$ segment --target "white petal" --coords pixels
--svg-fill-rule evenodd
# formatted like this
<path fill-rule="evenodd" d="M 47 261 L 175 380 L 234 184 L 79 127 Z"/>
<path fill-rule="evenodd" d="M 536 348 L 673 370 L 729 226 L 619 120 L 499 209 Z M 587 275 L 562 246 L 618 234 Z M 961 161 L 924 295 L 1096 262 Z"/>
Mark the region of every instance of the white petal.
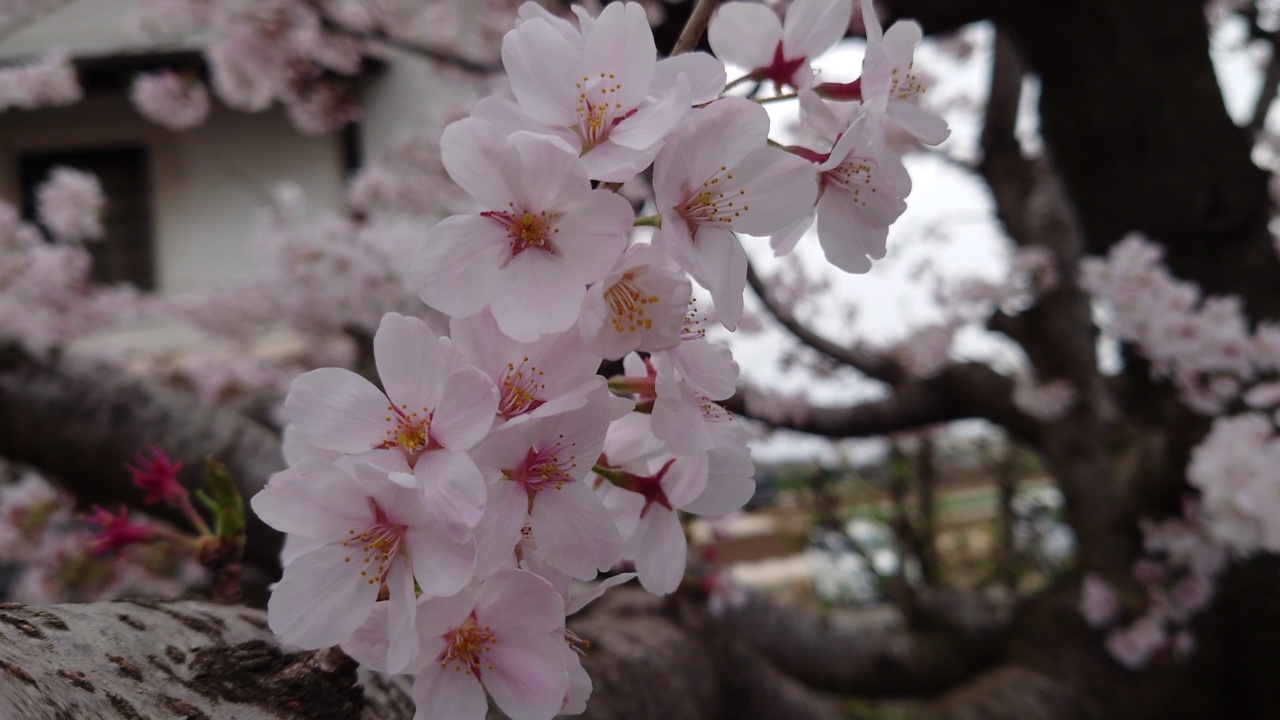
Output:
<path fill-rule="evenodd" d="M 641 520 L 635 532 L 625 543 L 624 556 L 633 558 L 642 585 L 648 592 L 659 595 L 667 594 L 677 589 L 683 577 L 687 559 L 687 544 L 684 533 L 676 513 L 655 504 L 650 506 L 646 514 Z"/>
<path fill-rule="evenodd" d="M 303 374 L 294 380 L 285 402 L 285 411 L 290 420 L 309 442 L 322 448 L 347 453 L 358 453 L 375 447 L 384 440 L 386 431 L 392 425 L 386 419 L 388 402 L 386 396 L 368 381 L 348 370 L 337 368 L 321 368 Z"/>
<path fill-rule="evenodd" d="M 621 104 L 623 110 L 634 108 L 649 94 L 657 59 L 657 51 L 645 11 L 638 3 L 611 3 L 603 9 L 586 40 L 583 66 L 585 75 L 590 75 L 593 81 L 598 74 L 608 75 L 607 82 L 616 89 L 609 94 L 611 102 Z"/>
<path fill-rule="evenodd" d="M 432 391 L 439 369 L 436 334 L 421 319 L 388 312 L 382 319 L 374 338 L 374 353 L 379 377 L 390 399 L 396 406 L 407 405 L 406 412 L 426 412 L 437 400 Z"/>
<path fill-rule="evenodd" d="M 455 542 L 445 535 L 423 528 L 410 528 L 405 535 L 406 550 L 413 567 L 413 573 L 425 596 L 450 596 L 462 590 L 472 579 L 476 561 L 476 550 L 473 541 Z"/>
<path fill-rule="evenodd" d="M 430 429 L 430 436 L 448 450 L 467 450 L 483 439 L 491 427 L 497 411 L 497 390 L 492 380 L 480 370 L 468 366 L 447 374 L 443 393 L 435 410 Z"/>
<path fill-rule="evenodd" d="M 484 578 L 503 568 L 512 566 L 515 548 L 521 537 L 523 527 L 528 517 L 528 495 L 523 486 L 513 481 L 501 480 L 489 483 L 485 514 L 476 527 L 477 554 L 475 572 L 477 577 Z"/>
<path fill-rule="evenodd" d="M 935 114 L 906 101 L 891 101 L 888 105 L 888 114 L 894 120 L 905 130 L 913 135 L 924 144 L 931 145 L 937 145 L 945 140 L 949 136 L 950 131 L 945 120 Z"/>
<path fill-rule="evenodd" d="M 493 667 L 483 669 L 483 682 L 497 706 L 513 720 L 549 720 L 559 712 L 569 688 L 568 672 L 563 651 L 564 639 L 549 633 L 540 633 L 522 628 L 504 632 L 491 651 L 483 655 L 482 662 L 490 662 Z"/>
<path fill-rule="evenodd" d="M 740 204 L 745 209 L 730 223 L 734 230 L 758 236 L 768 235 L 789 225 L 812 212 L 817 199 L 818 171 L 814 164 L 800 157 L 776 148 L 763 147 L 751 152 L 733 168 L 733 176 L 745 179 Z"/>
<path fill-rule="evenodd" d="M 854 209 L 854 201 L 846 193 L 826 192 L 818 203 L 818 231 L 819 241 L 828 262 L 849 273 L 865 273 L 871 269 L 871 260 L 866 256 L 873 254 L 884 256 L 888 227 L 868 227 Z"/>
<path fill-rule="evenodd" d="M 712 17 L 707 33 L 707 39 L 714 54 L 724 62 L 751 70 L 767 67 L 772 63 L 775 50 L 782 40 L 783 32 L 782 25 L 774 11 L 762 4 L 751 2 L 730 2 L 720 6 Z"/>
<path fill-rule="evenodd" d="M 452 216 L 430 230 L 411 262 L 410 271 L 424 303 L 452 317 L 464 317 L 473 314 L 490 302 L 499 287 L 499 270 L 510 256 L 508 232 L 502 225 L 480 215 Z"/>
<path fill-rule="evenodd" d="M 681 509 L 687 512 L 708 516 L 721 516 L 742 508 L 753 495 L 756 487 L 754 478 L 749 475 L 733 475 L 731 476 L 718 476 L 710 478 L 702 494 Z"/>
<path fill-rule="evenodd" d="M 552 632 L 564 627 L 564 600 L 546 580 L 532 573 L 520 570 L 504 570 L 494 574 L 483 583 L 475 610 L 477 624 L 494 626 L 498 635 L 504 627 L 527 627 L 538 632 Z"/>
<path fill-rule="evenodd" d="M 534 538 L 549 565 L 578 579 L 587 580 L 594 578 L 598 571 L 607 570 L 618 561 L 621 547 L 621 538 L 609 513 L 594 492 L 583 483 L 572 481 L 558 487 L 546 487 L 535 495 L 531 515 Z"/>
<path fill-rule="evenodd" d="M 354 478 L 329 464 L 315 459 L 310 459 L 294 467 L 275 473 L 264 488 L 251 499 L 251 508 L 265 522 L 281 532 L 308 538 L 337 540 L 344 539 L 350 529 L 362 530 L 372 521 L 372 514 L 366 501 L 366 493 Z"/>
<path fill-rule="evenodd" d="M 498 153 L 502 136 L 492 124 L 477 118 L 466 118 L 450 124 L 442 133 L 440 141 L 441 161 L 450 177 L 483 207 L 497 209 L 504 208 L 511 198 L 511 190 L 507 187 L 501 169 L 501 163 Z"/>
<path fill-rule="evenodd" d="M 783 25 L 783 42 L 788 58 L 806 58 L 811 60 L 823 54 L 837 43 L 848 30 L 852 12 L 852 0 L 796 0 L 788 7 Z"/>
<path fill-rule="evenodd" d="M 517 255 L 500 275 L 505 290 L 492 301 L 491 310 L 502 332 L 517 341 L 533 341 L 543 334 L 566 331 L 576 323 L 585 294 L 585 284 L 568 260 L 534 248 Z"/>
<path fill-rule="evenodd" d="M 441 668 L 439 663 L 431 662 L 414 678 L 412 694 L 416 708 L 415 720 L 484 720 L 488 709 L 488 703 L 479 679 L 470 674 L 455 671 L 453 667 Z"/>
<path fill-rule="evenodd" d="M 486 492 L 484 478 L 469 456 L 464 453 L 440 450 L 425 453 L 418 460 L 414 470 L 429 509 L 434 517 L 453 539 L 459 540 L 465 537 L 483 515 Z"/>
<path fill-rule="evenodd" d="M 503 40 L 502 57 L 512 91 L 524 112 L 535 121 L 552 126 L 572 125 L 576 123 L 575 105 L 577 94 L 575 83 L 579 80 L 582 67 L 581 49 L 564 42 L 557 30 L 544 20 L 535 19 L 523 23 L 515 30 L 508 32 Z"/>
<path fill-rule="evenodd" d="M 360 575 L 360 558 L 336 541 L 297 558 L 285 570 L 268 603 L 268 619 L 272 630 L 288 643 L 306 649 L 317 649 L 339 644 L 355 632 L 370 614 L 380 588 L 378 579 Z"/>
<path fill-rule="evenodd" d="M 690 105 L 701 105 L 711 102 L 720 96 L 727 82 L 724 64 L 716 58 L 704 52 L 687 52 L 679 55 L 660 59 L 656 66 L 653 84 L 653 88 L 669 88 L 675 85 L 677 75 L 682 74 L 688 79 L 690 90 Z"/>

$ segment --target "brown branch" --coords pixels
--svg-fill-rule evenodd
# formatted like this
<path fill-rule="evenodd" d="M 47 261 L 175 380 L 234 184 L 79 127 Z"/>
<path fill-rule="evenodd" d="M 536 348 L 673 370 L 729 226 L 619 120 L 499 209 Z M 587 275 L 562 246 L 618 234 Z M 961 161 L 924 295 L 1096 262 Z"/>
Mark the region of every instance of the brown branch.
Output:
<path fill-rule="evenodd" d="M 922 627 L 911 627 L 901 613 L 889 606 L 861 609 L 842 609 L 821 613 L 753 597 L 745 606 L 727 611 L 718 623 L 724 632 L 740 638 L 789 674 L 818 689 L 841 694 L 878 697 L 935 694 L 963 682 L 997 661 L 1003 655 L 1009 616 L 1008 610 L 971 595 L 963 597 L 954 591 L 921 600 L 928 606 L 921 613 Z"/>
<path fill-rule="evenodd" d="M 869 353 L 854 347 L 844 346 L 820 335 L 800 321 L 772 298 L 765 284 L 756 272 L 752 264 L 748 262 L 747 271 L 748 283 L 770 315 L 800 342 L 839 363 L 857 370 L 871 378 L 895 385 L 907 379 L 910 375 L 891 357 Z"/>
<path fill-rule="evenodd" d="M 691 51 L 697 46 L 703 35 L 713 13 L 719 4 L 719 0 L 697 0 L 696 4 L 670 53 L 673 56 Z"/>
<path fill-rule="evenodd" d="M 140 451 L 156 444 L 185 465 L 180 479 L 188 487 L 203 486 L 204 457 L 211 455 L 225 464 L 246 500 L 260 489 L 272 473 L 284 466 L 277 435 L 236 413 L 203 404 L 197 398 L 141 381 L 116 368 L 64 359 L 38 359 L 17 346 L 0 344 L 0 454 L 46 471 L 72 491 L 81 502 L 126 503 L 140 507 L 142 494 L 133 484 L 125 468 Z M 280 535 L 250 514 L 245 559 L 268 570 L 278 566 Z M 176 514 L 169 519 L 183 523 Z"/>
<path fill-rule="evenodd" d="M 1249 121 L 1245 127 L 1250 136 L 1256 139 L 1263 130 L 1269 110 L 1275 101 L 1280 88 L 1280 31 L 1268 33 L 1267 39 L 1271 49 L 1270 56 L 1264 72 L 1264 76 Z"/>
<path fill-rule="evenodd" d="M 397 37 L 384 30 L 363 31 L 352 28 L 344 24 L 327 14 L 324 3 L 312 0 L 309 4 L 325 30 L 365 43 L 379 44 L 409 53 L 442 64 L 480 75 L 490 75 L 504 72 L 501 63 L 493 63 L 467 57 L 435 47 L 414 42 L 405 38 Z"/>
<path fill-rule="evenodd" d="M 914 430 L 941 423 L 974 418 L 985 419 L 1001 426 L 1030 446 L 1038 444 L 1038 423 L 1014 406 L 1011 399 L 1013 381 L 985 365 L 973 363 L 951 365 L 930 378 L 908 380 L 895 387 L 887 398 L 843 407 L 808 407 L 793 415 L 784 415 L 766 399 L 762 399 L 751 387 L 743 387 L 724 404 L 729 411 L 758 420 L 773 427 L 833 438 L 862 437 Z"/>

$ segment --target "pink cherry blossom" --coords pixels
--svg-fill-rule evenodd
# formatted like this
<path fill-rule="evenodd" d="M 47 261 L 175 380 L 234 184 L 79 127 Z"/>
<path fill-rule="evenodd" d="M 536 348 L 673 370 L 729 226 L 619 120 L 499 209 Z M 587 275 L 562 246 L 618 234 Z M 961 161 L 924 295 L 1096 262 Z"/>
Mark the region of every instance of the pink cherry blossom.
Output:
<path fill-rule="evenodd" d="M 547 720 L 559 713 L 569 698 L 570 680 L 565 649 L 564 602 L 547 581 L 531 573 L 507 569 L 494 574 L 475 587 L 452 597 L 426 600 L 419 605 L 417 625 L 422 644 L 423 666 L 416 672 L 412 689 L 419 719 L 482 720 L 487 713 L 486 689 L 500 710 L 513 720 Z"/>
<path fill-rule="evenodd" d="M 569 23 L 531 16 L 503 38 L 502 56 L 513 93 L 523 115 L 565 141 L 581 159 L 591 179 L 623 182 L 650 165 L 662 142 L 688 115 L 691 103 L 689 78 L 677 72 L 674 83 L 664 87 L 654 86 L 657 51 L 643 6 L 633 3 L 609 3 L 592 23 L 580 15 L 581 37 L 576 37 Z"/>
<path fill-rule="evenodd" d="M 813 74 L 810 62 L 833 47 L 847 32 L 852 12 L 852 0 L 796 0 L 788 7 L 784 22 L 779 22 L 777 15 L 766 5 L 750 2 L 732 2 L 722 5 L 714 15 L 708 29 L 708 40 L 714 53 L 723 61 L 749 69 L 749 77 L 757 81 L 770 81 L 779 89 L 784 85 L 802 89 L 812 86 Z"/>
<path fill-rule="evenodd" d="M 183 465 L 182 461 L 173 461 L 161 447 L 153 446 L 150 450 L 150 455 L 139 453 L 134 464 L 126 466 L 134 485 L 146 493 L 143 502 L 149 504 L 160 502 L 174 504 L 187 496 L 187 490 L 179 483 L 177 476 Z"/>
<path fill-rule="evenodd" d="M 501 470 L 501 479 L 490 484 L 486 514 L 476 529 L 481 555 L 477 570 L 482 574 L 507 563 L 521 537 L 522 529 L 528 524 L 546 563 L 578 579 L 588 580 L 617 562 L 621 539 L 615 526 L 599 499 L 583 481 L 601 451 L 610 421 L 629 410 L 631 403 L 611 396 L 601 387 L 583 408 L 496 431 L 472 452 L 479 466 Z"/>
<path fill-rule="evenodd" d="M 918 99 L 925 91 L 924 84 L 912 73 L 914 49 L 921 39 L 923 30 L 913 21 L 899 21 L 883 32 L 870 0 L 862 0 L 861 6 L 867 33 L 867 46 L 860 85 L 864 111 L 878 120 L 887 116 L 926 145 L 937 145 L 947 138 L 950 132 L 944 120 L 917 105 Z"/>
<path fill-rule="evenodd" d="M 561 333 L 544 335 L 532 343 L 518 343 L 502 333 L 491 313 L 484 310 L 470 317 L 450 320 L 450 337 L 464 357 L 474 366 L 485 372 L 497 385 L 499 393 L 497 419 L 498 425 L 542 417 L 582 407 L 587 401 L 588 393 L 603 386 L 603 379 L 596 374 L 600 360 L 590 352 L 576 327 Z"/>
<path fill-rule="evenodd" d="M 95 175 L 68 167 L 56 167 L 36 190 L 37 213 L 41 222 L 55 238 L 67 241 L 98 240 L 106 236 L 102 224 L 102 216 L 106 200 L 101 184 Z"/>
<path fill-rule="evenodd" d="M 636 244 L 627 250 L 609 274 L 589 288 L 579 323 L 580 334 L 586 339 L 595 355 L 607 359 L 616 360 L 633 351 L 653 352 L 672 348 L 680 343 L 685 313 L 692 291 L 692 285 L 686 276 L 675 269 L 666 255 L 652 245 Z"/>
<path fill-rule="evenodd" d="M 603 278 L 623 252 L 635 216 L 628 201 L 605 189 L 593 189 L 577 157 L 566 146 L 551 138 L 521 132 L 505 138 L 487 121 L 471 118 L 449 125 L 441 140 L 444 165 L 453 179 L 487 209 L 476 215 L 454 216 L 437 225 L 426 237 L 411 265 L 425 303 L 453 317 L 467 317 L 488 306 L 503 333 L 517 340 L 529 342 L 544 334 L 565 331 L 577 323 L 587 286 Z"/>
<path fill-rule="evenodd" d="M 653 188 L 663 225 L 654 241 L 712 295 L 718 318 L 728 329 L 734 329 L 741 317 L 746 281 L 747 256 L 733 232 L 768 236 L 810 212 L 817 193 L 815 169 L 798 157 L 766 145 L 769 126 L 768 114 L 759 104 L 740 98 L 724 98 L 696 112 L 680 132 L 669 141 L 655 160 Z"/>
<path fill-rule="evenodd" d="M 386 472 L 362 462 L 344 468 L 310 459 L 272 476 L 266 487 L 250 500 L 255 513 L 273 528 L 304 540 L 294 551 L 268 604 L 268 619 L 273 630 L 289 643 L 306 648 L 320 648 L 344 642 L 369 617 L 383 592 L 392 606 L 388 621 L 400 628 L 411 627 L 414 619 L 415 585 L 428 597 L 455 594 L 471 581 L 476 551 L 472 540 L 456 541 L 433 516 L 420 492 L 391 481 Z M 408 665 L 417 652 L 412 633 L 393 632 L 389 662 L 396 672 Z"/>
<path fill-rule="evenodd" d="M 209 94 L 204 85 L 196 79 L 186 79 L 174 71 L 167 70 L 140 74 L 134 78 L 130 91 L 130 100 L 143 116 L 171 130 L 186 130 L 202 124 L 208 115 L 210 108 Z"/>
<path fill-rule="evenodd" d="M 396 481 L 421 487 L 432 513 L 462 533 L 475 525 L 484 509 L 484 479 L 465 451 L 481 440 L 493 424 L 499 394 L 490 379 L 481 371 L 466 364 L 448 338 L 437 338 L 424 321 L 388 312 L 374 337 L 375 360 L 386 394 L 355 373 L 339 368 L 321 368 L 295 378 L 284 409 L 304 440 L 319 448 L 351 455 L 388 469 Z"/>

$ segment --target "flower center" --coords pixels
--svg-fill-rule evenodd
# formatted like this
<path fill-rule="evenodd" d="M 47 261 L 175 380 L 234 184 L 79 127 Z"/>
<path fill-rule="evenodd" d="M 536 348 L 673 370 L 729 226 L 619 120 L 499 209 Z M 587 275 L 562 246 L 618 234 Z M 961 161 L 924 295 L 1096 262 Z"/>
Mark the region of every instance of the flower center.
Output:
<path fill-rule="evenodd" d="M 349 529 L 347 539 L 342 542 L 342 547 L 353 548 L 354 552 L 344 558 L 344 563 L 350 563 L 353 557 L 362 556 L 360 576 L 367 578 L 369 584 L 380 584 L 385 578 L 391 563 L 398 554 L 398 550 L 407 528 L 391 520 L 378 503 L 371 498 L 367 500 L 374 513 L 374 522 L 364 530 Z"/>
<path fill-rule="evenodd" d="M 559 454 L 573 447 L 575 443 L 563 444 L 564 439 L 563 435 L 559 435 L 552 446 L 545 448 L 530 448 L 519 468 L 514 470 L 503 471 L 507 478 L 523 484 L 529 495 L 531 504 L 536 493 L 547 488 L 559 489 L 562 485 L 574 481 L 570 473 L 576 466 L 576 456 L 569 453 L 563 460 Z"/>
<path fill-rule="evenodd" d="M 464 622 L 462 626 L 445 636 L 447 647 L 438 660 L 442 669 L 447 669 L 450 665 L 454 666 L 455 671 L 473 675 L 479 678 L 481 674 L 482 656 L 486 653 L 492 651 L 498 639 L 489 626 L 478 627 L 473 613 Z M 494 666 L 490 663 L 483 662 L 485 669 L 492 670 Z"/>
<path fill-rule="evenodd" d="M 582 80 L 575 85 L 578 90 L 576 109 L 578 124 L 576 131 L 583 141 L 582 154 L 586 153 L 597 145 L 606 141 L 612 128 L 635 112 L 634 108 L 624 114 L 622 106 L 616 99 L 616 94 L 623 86 L 617 82 L 615 74 L 602 72 L 595 81 L 588 76 L 583 76 Z"/>
<path fill-rule="evenodd" d="M 767 80 L 773 82 L 776 88 L 780 89 L 785 85 L 795 86 L 793 79 L 796 72 L 806 61 L 806 56 L 794 59 L 785 59 L 782 42 L 779 42 L 775 48 L 774 56 L 770 65 L 756 70 L 752 73 L 752 77 L 759 81 Z"/>
<path fill-rule="evenodd" d="M 513 204 L 508 211 L 486 211 L 479 214 L 498 223 L 507 229 L 512 257 L 530 249 L 536 249 L 555 254 L 556 249 L 551 241 L 555 234 L 559 233 L 559 229 L 552 226 L 557 216 L 544 211 L 536 213 L 526 210 L 516 210 Z"/>
<path fill-rule="evenodd" d="M 391 425 L 385 431 L 386 440 L 377 447 L 384 449 L 399 447 L 412 458 L 427 448 L 431 441 L 429 430 L 432 414 L 426 406 L 421 409 L 421 413 L 409 410 L 407 405 L 396 406 L 388 403 L 387 410 L 391 413 L 383 419 Z"/>
<path fill-rule="evenodd" d="M 904 101 L 925 92 L 925 87 L 912 72 L 914 62 L 910 62 L 904 73 L 897 65 L 891 69 L 889 96 Z"/>
<path fill-rule="evenodd" d="M 659 296 L 642 294 L 633 273 L 627 272 L 620 280 L 609 287 L 604 294 L 605 304 L 608 310 L 611 323 L 616 332 L 633 332 L 639 329 L 652 330 L 652 319 L 648 317 L 644 306 L 658 302 Z"/>
<path fill-rule="evenodd" d="M 726 183 L 733 180 L 733 175 L 724 165 L 715 174 L 702 182 L 700 188 L 690 194 L 687 200 L 678 210 L 679 215 L 688 223 L 691 233 L 695 235 L 697 225 L 716 222 L 729 224 L 750 209 L 748 205 L 738 204 L 746 193 L 744 189 L 733 189 L 726 187 Z"/>
<path fill-rule="evenodd" d="M 865 190 L 872 194 L 876 193 L 876 188 L 873 183 L 873 174 L 876 169 L 876 162 L 868 158 L 860 158 L 850 155 L 839 165 L 822 173 L 821 182 L 824 187 L 834 186 L 852 195 L 855 202 L 867 206 L 867 198 L 861 194 Z"/>
<path fill-rule="evenodd" d="M 532 411 L 544 403 L 538 396 L 545 389 L 545 384 L 541 383 L 544 372 L 529 364 L 529 358 L 525 356 L 519 366 L 509 362 L 499 383 L 500 391 L 499 414 L 509 418 Z"/>

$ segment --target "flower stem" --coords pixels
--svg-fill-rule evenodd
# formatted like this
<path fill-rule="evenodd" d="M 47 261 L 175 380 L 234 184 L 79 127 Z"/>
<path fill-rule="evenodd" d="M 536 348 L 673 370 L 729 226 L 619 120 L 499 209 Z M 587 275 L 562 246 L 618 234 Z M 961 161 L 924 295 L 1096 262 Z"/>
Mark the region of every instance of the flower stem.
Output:
<path fill-rule="evenodd" d="M 722 92 L 727 92 L 735 87 L 736 87 L 745 83 L 755 81 L 755 78 L 749 74 L 738 78 L 728 83 Z"/>
<path fill-rule="evenodd" d="M 662 218 L 660 214 L 655 214 L 653 215 L 645 216 L 636 218 L 632 225 L 635 227 L 647 226 L 650 227 L 661 228 L 662 224 Z"/>
<path fill-rule="evenodd" d="M 762 105 L 767 104 L 789 100 L 796 99 L 799 95 L 795 93 L 786 93 L 788 94 L 777 95 L 766 98 L 755 99 L 756 102 Z"/>
<path fill-rule="evenodd" d="M 597 464 L 592 467 L 592 472 L 607 480 L 612 484 L 619 487 L 623 487 L 623 474 L 621 470 L 605 467 Z"/>

